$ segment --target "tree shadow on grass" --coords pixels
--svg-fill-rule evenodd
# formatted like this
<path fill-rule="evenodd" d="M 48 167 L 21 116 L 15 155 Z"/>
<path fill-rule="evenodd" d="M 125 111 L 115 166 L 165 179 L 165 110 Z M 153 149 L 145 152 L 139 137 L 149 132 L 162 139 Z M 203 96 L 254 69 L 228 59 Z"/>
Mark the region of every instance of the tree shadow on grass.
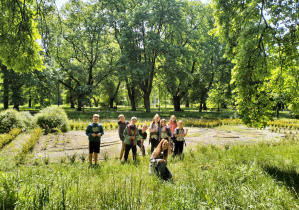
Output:
<path fill-rule="evenodd" d="M 287 169 L 282 169 L 276 166 L 265 165 L 261 167 L 264 169 L 265 173 L 266 172 L 273 178 L 281 182 L 288 187 L 291 192 L 293 193 L 296 198 L 298 198 L 299 186 L 299 176 L 298 172 L 294 169 L 291 168 Z"/>

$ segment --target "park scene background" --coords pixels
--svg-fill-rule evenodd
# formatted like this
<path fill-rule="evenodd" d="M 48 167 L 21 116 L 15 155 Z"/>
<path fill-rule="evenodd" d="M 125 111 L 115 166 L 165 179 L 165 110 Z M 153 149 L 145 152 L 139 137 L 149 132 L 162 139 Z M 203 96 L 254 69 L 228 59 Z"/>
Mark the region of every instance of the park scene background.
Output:
<path fill-rule="evenodd" d="M 299 98 L 298 90 L 299 72 L 299 14 L 297 1 L 237 0 L 214 0 L 210 2 L 169 0 L 83 0 L 73 0 L 60 2 L 53 0 L 5 0 L 0 3 L 0 209 L 213 209 L 217 208 L 288 209 L 298 208 L 299 174 L 298 166 Z M 148 138 L 145 142 L 146 156 L 142 156 L 139 149 L 137 161 L 133 161 L 131 154 L 127 163 L 118 160 L 121 144 L 118 135 L 118 114 L 124 114 L 127 120 L 134 116 L 138 118 L 138 128 L 144 123 L 149 125 L 156 112 L 168 122 L 172 114 L 184 122 L 184 127 L 189 129 L 182 158 L 169 157 L 167 165 L 173 175 L 172 182 L 164 182 L 156 176 L 149 175 L 149 161 L 150 155 Z M 99 167 L 88 167 L 88 140 L 84 130 L 95 113 L 99 114 L 105 133 L 102 138 Z"/>

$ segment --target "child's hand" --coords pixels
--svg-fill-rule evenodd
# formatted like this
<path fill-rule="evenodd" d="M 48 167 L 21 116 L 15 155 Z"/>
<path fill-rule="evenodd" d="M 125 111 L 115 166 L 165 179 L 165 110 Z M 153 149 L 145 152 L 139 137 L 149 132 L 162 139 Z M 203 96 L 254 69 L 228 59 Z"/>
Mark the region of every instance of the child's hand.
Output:
<path fill-rule="evenodd" d="M 102 137 L 101 136 L 100 132 L 99 134 L 97 134 L 98 137 Z"/>
<path fill-rule="evenodd" d="M 94 133 L 93 132 L 92 137 L 96 137 L 98 135 Z"/>
<path fill-rule="evenodd" d="M 129 138 L 132 139 L 134 140 L 136 138 L 133 136 Z"/>

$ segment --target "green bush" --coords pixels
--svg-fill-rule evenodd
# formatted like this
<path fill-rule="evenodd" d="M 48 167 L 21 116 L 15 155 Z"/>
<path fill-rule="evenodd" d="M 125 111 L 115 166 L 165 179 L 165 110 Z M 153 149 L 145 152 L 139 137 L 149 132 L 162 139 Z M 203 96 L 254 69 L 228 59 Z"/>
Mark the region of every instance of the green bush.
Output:
<path fill-rule="evenodd" d="M 11 109 L 7 110 L 0 113 L 0 133 L 8 133 L 11 129 L 15 128 L 19 128 L 24 129 L 33 128 L 34 124 L 34 121 L 32 115 L 28 112 L 19 112 L 15 110 Z"/>
<path fill-rule="evenodd" d="M 48 108 L 43 109 L 36 115 L 36 119 L 37 125 L 39 125 L 41 128 L 45 129 L 46 133 L 48 132 L 52 132 L 56 131 L 55 127 L 56 128 L 60 129 L 62 132 L 65 132 L 69 130 L 69 121 L 67 116 L 64 110 L 59 108 L 48 107 Z"/>

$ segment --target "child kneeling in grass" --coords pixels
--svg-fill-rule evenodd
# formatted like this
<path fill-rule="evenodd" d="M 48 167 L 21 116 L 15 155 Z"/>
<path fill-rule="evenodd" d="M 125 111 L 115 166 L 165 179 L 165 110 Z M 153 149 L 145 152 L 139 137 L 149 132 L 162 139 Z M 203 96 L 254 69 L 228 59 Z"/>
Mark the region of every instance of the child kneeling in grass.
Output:
<path fill-rule="evenodd" d="M 152 154 L 150 160 L 150 174 L 152 174 L 156 173 L 158 176 L 166 181 L 171 179 L 172 178 L 172 174 L 171 173 L 167 167 L 167 161 L 168 155 L 169 143 L 166 139 L 162 139 L 158 145 L 155 150 Z"/>
<path fill-rule="evenodd" d="M 143 138 L 139 135 L 139 134 L 136 123 L 137 123 L 137 119 L 136 117 L 132 117 L 131 120 L 131 124 L 127 125 L 123 133 L 124 139 L 125 149 L 124 160 L 127 161 L 130 150 L 132 149 L 133 156 L 133 160 L 136 160 L 137 152 L 137 147 L 136 149 L 137 141 Z"/>
<path fill-rule="evenodd" d="M 88 136 L 89 144 L 89 162 L 91 166 L 92 164 L 92 154 L 94 154 L 94 162 L 96 166 L 97 164 L 97 160 L 99 152 L 100 154 L 100 150 L 101 136 L 105 135 L 104 134 L 104 131 L 102 126 L 99 122 L 99 116 L 98 114 L 94 114 L 92 119 L 93 121 L 93 123 L 89 124 L 86 129 L 86 135 Z"/>

